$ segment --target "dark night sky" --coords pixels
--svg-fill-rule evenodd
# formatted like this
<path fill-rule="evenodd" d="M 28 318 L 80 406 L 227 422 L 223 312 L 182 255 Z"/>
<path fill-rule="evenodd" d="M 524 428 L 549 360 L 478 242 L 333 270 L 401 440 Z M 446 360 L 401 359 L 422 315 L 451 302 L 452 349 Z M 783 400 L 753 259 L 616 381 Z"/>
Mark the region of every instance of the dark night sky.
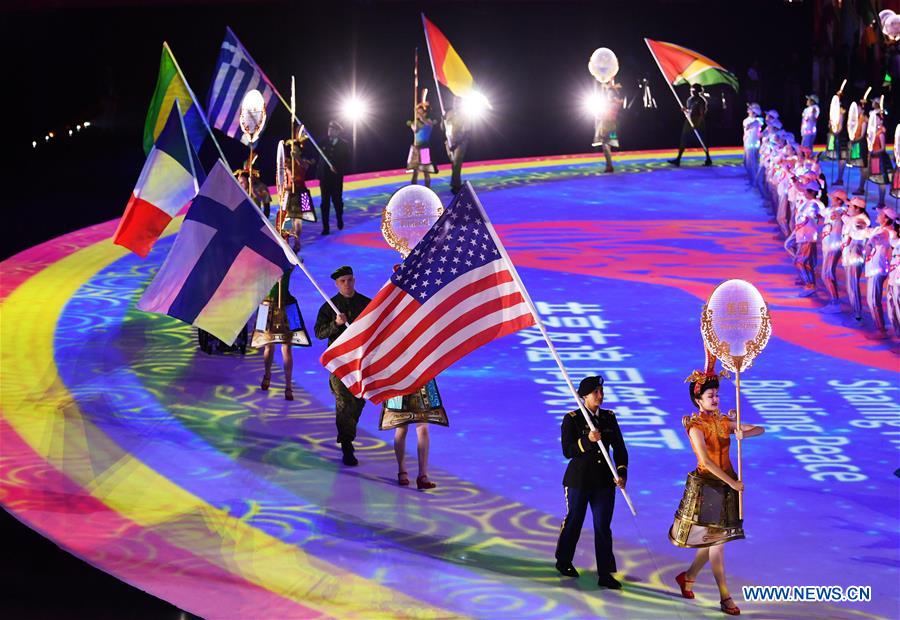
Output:
<path fill-rule="evenodd" d="M 419 14 L 422 10 L 444 31 L 494 105 L 493 115 L 480 129 L 470 152 L 471 160 L 588 151 L 592 126 L 581 110 L 581 95 L 592 83 L 586 64 L 592 50 L 605 45 L 618 53 L 625 92 L 640 78 L 649 76 L 659 111 L 634 110 L 623 116 L 620 131 L 624 149 L 671 146 L 678 140 L 679 113 L 642 40 L 643 36 L 675 42 L 705 53 L 742 77 L 752 59 L 759 59 L 769 90 L 764 105 L 783 107 L 784 78 L 793 72 L 804 90 L 809 84 L 811 12 L 809 4 L 788 4 L 781 0 L 731 1 L 645 0 L 590 2 L 277 2 L 270 3 L 79 1 L 72 3 L 39 1 L 3 15 L 3 40 L 14 58 L 12 82 L 27 92 L 27 120 L 13 129 L 13 152 L 26 161 L 27 181 L 39 191 L 26 194 L 24 215 L 37 209 L 46 214 L 46 224 L 35 233 L 32 216 L 19 216 L 7 229 L 5 255 L 74 228 L 119 216 L 143 164 L 141 138 L 144 118 L 156 78 L 162 41 L 167 40 L 203 106 L 226 24 L 230 26 L 287 98 L 291 74 L 297 76 L 299 115 L 318 137 L 356 76 L 357 90 L 366 93 L 373 109 L 368 125 L 359 129 L 358 171 L 401 167 L 411 138 L 405 124 L 411 105 L 413 50 L 420 47 L 420 80 L 433 92 Z M 738 144 L 743 111 L 739 94 L 729 112 L 714 111 L 710 119 L 712 144 Z M 275 141 L 287 132 L 288 114 L 282 107 L 273 115 L 261 141 L 263 177 L 271 182 Z M 66 127 L 86 119 L 95 123 L 90 132 L 31 149 L 31 141 L 52 130 L 64 135 Z M 218 134 L 230 162 L 237 163 L 245 156 L 244 146 Z"/>

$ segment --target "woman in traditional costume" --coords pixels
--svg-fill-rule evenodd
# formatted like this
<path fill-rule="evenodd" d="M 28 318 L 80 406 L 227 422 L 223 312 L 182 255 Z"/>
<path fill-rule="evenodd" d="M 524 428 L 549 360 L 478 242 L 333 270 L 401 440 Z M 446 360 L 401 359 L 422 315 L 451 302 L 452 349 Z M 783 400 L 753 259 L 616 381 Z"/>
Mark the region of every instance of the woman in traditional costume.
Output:
<path fill-rule="evenodd" d="M 418 474 L 415 482 L 418 489 L 431 489 L 437 486 L 428 476 L 428 458 L 430 445 L 429 424 L 449 426 L 447 416 L 435 381 L 433 379 L 422 387 L 408 394 L 387 399 L 383 405 L 379 430 L 394 429 L 394 450 L 398 465 L 398 485 L 407 487 L 410 483 L 406 467 L 406 440 L 409 426 L 416 424 Z"/>
<path fill-rule="evenodd" d="M 413 131 L 414 139 L 408 155 L 407 170 L 412 172 L 410 184 L 417 184 L 418 174 L 422 171 L 425 186 L 430 188 L 431 174 L 437 173 L 437 168 L 433 163 L 430 156 L 430 145 L 432 131 L 435 121 L 428 116 L 429 106 L 426 89 L 423 94 L 422 101 L 415 106 L 415 119 L 406 123 Z"/>
<path fill-rule="evenodd" d="M 675 576 L 683 598 L 694 599 L 692 585 L 706 563 L 710 562 L 720 595 L 720 610 L 729 615 L 740 615 L 740 610 L 732 599 L 726 583 L 724 560 L 724 543 L 744 538 L 743 523 L 739 515 L 739 494 L 744 487 L 734 470 L 729 459 L 730 434 L 735 434 L 738 439 L 761 435 L 764 428 L 742 423 L 739 429 L 734 418 L 719 412 L 719 376 L 726 377 L 726 372 L 716 375 L 714 369 L 716 358 L 707 351 L 706 372 L 696 371 L 688 377 L 690 398 L 699 411 L 682 419 L 698 462 L 697 469 L 688 474 L 684 494 L 669 533 L 669 540 L 677 546 L 698 549 L 690 568 Z"/>
<path fill-rule="evenodd" d="M 305 183 L 309 169 L 314 163 L 307 151 L 307 144 L 308 138 L 302 126 L 297 131 L 297 137 L 283 142 L 285 151 L 279 155 L 279 166 L 283 167 L 283 171 L 278 170 L 279 178 L 285 178 L 285 184 L 281 190 L 282 208 L 281 219 L 277 230 L 281 231 L 286 222 L 288 239 L 292 238 L 292 246 L 295 252 L 300 252 L 300 236 L 302 229 L 302 220 L 316 221 L 315 211 L 312 200 L 311 194 Z"/>
<path fill-rule="evenodd" d="M 884 111 L 878 103 L 870 113 L 867 130 L 867 143 L 869 150 L 869 169 L 868 180 L 878 186 L 879 198 L 876 208 L 883 208 L 885 204 L 885 198 L 887 187 L 892 182 L 891 173 L 893 169 L 889 153 L 886 147 L 886 131 L 884 123 Z"/>
<path fill-rule="evenodd" d="M 892 241 L 896 231 L 898 217 L 894 209 L 887 207 L 879 212 L 876 218 L 877 226 L 865 230 L 866 241 L 864 250 L 865 258 L 865 274 L 867 281 L 867 304 L 877 332 L 867 335 L 867 339 L 882 340 L 887 338 L 883 300 L 884 285 L 889 275 L 892 249 Z"/>
<path fill-rule="evenodd" d="M 843 216 L 841 255 L 841 261 L 845 274 L 848 299 L 856 321 L 860 322 L 862 318 L 862 306 L 860 288 L 860 282 L 863 272 L 865 260 L 864 249 L 867 237 L 866 231 L 869 227 L 871 222 L 866 210 L 865 200 L 860 197 L 854 197 L 849 201 L 847 213 Z"/>
<path fill-rule="evenodd" d="M 284 400 L 293 400 L 292 383 L 292 346 L 307 346 L 311 345 L 297 302 L 288 289 L 292 268 L 285 272 L 260 305 L 251 344 L 254 348 L 263 347 L 264 375 L 259 388 L 264 391 L 269 390 L 275 347 L 276 343 L 281 345 L 285 383 Z"/>
<path fill-rule="evenodd" d="M 622 105 L 622 100 L 618 93 L 622 86 L 611 79 L 607 82 L 601 83 L 599 87 L 599 98 L 600 104 L 595 116 L 595 131 L 592 146 L 602 151 L 606 162 L 605 173 L 610 173 L 614 171 L 611 155 L 611 148 L 619 148 L 618 131 L 618 114 Z"/>

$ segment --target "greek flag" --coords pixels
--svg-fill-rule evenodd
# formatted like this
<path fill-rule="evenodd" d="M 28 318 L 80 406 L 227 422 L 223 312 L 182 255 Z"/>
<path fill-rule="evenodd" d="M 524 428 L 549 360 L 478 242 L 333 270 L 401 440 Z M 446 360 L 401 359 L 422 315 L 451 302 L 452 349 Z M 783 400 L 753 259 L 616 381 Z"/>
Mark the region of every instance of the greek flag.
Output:
<path fill-rule="evenodd" d="M 277 103 L 275 90 L 270 81 L 253 60 L 230 28 L 226 26 L 226 35 L 222 44 L 207 104 L 208 119 L 213 126 L 232 138 L 241 139 L 242 133 L 239 123 L 240 107 L 244 95 L 250 90 L 255 89 L 260 91 L 266 104 L 266 111 L 270 116 Z"/>

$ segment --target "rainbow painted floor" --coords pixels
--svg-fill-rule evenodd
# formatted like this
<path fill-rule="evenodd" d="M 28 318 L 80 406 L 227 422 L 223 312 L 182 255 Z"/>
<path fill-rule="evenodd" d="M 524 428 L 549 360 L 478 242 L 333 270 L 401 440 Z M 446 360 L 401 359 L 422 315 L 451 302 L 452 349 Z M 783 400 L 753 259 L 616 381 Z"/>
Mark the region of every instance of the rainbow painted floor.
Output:
<path fill-rule="evenodd" d="M 718 282 L 730 278 L 750 279 L 763 292 L 772 310 L 775 337 L 742 382 L 745 420 L 766 425 L 766 435 L 744 442 L 746 540 L 727 544 L 728 584 L 745 615 L 757 618 L 894 618 L 900 616 L 900 458 L 900 407 L 896 343 L 872 343 L 843 317 L 818 314 L 823 298 L 799 299 L 793 271 L 757 194 L 748 189 L 737 151 L 719 150 L 714 168 L 666 166 L 667 151 L 619 155 L 616 174 L 602 175 L 595 157 L 579 156 L 485 163 L 466 170 L 575 378 L 600 372 L 607 378 L 606 406 L 616 409 L 631 455 L 629 489 L 640 515 L 634 520 L 619 497 L 613 529 L 623 591 L 597 590 L 590 531 L 584 530 L 575 563 L 583 574 L 578 581 L 557 576 L 552 555 L 564 509 L 559 420 L 573 406 L 535 329 L 494 342 L 461 361 L 439 378 L 452 427 L 432 429 L 431 474 L 439 488 L 426 493 L 398 487 L 390 433 L 377 432 L 378 408 L 367 404 L 360 425 L 360 468 L 341 467 L 326 373 L 317 362 L 324 344 L 295 350 L 295 402 L 283 401 L 277 365 L 271 391 L 258 390 L 263 358 L 258 352 L 207 356 L 198 350 L 195 330 L 173 319 L 142 313 L 133 307 L 173 242 L 177 221 L 145 261 L 110 243 L 115 221 L 74 232 L 3 261 L 0 417 L 0 503 L 21 521 L 84 560 L 187 611 L 209 618 L 626 618 L 721 617 L 710 569 L 700 574 L 694 602 L 678 597 L 673 578 L 693 556 L 665 538 L 688 472 L 696 465 L 680 421 L 691 409 L 683 379 L 703 362 L 699 317 L 703 302 Z M 305 265 L 329 288 L 328 274 L 341 263 L 355 267 L 358 289 L 370 295 L 379 289 L 399 257 L 380 239 L 380 210 L 406 175 L 388 172 L 347 182 L 347 228 L 340 234 L 320 238 L 318 224 L 304 230 Z M 741 595 L 742 585 L 870 586 L 871 602 L 747 602 Z M 291 284 L 310 326 L 322 301 L 299 273 Z M 734 392 L 725 387 L 722 408 L 734 406 Z M 448 199 L 446 173 L 434 185 Z"/>

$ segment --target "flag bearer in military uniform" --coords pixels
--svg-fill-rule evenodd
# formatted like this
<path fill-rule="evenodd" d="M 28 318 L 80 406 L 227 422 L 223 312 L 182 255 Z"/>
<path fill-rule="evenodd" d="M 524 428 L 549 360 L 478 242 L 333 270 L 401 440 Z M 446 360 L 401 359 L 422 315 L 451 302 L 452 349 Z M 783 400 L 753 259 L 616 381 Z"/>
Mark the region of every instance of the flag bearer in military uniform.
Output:
<path fill-rule="evenodd" d="M 327 339 L 329 346 L 345 331 L 347 324 L 357 319 L 371 300 L 371 299 L 355 291 L 355 279 L 351 266 L 342 266 L 330 275 L 340 292 L 330 299 L 341 313 L 336 314 L 328 303 L 323 304 L 319 311 L 315 326 L 315 333 L 318 339 Z M 353 395 L 337 376 L 331 374 L 329 380 L 331 390 L 335 397 L 336 409 L 337 442 L 341 445 L 343 456 L 342 460 L 345 465 L 352 466 L 358 465 L 358 461 L 354 454 L 353 440 L 355 439 L 357 426 L 365 401 Z"/>
<path fill-rule="evenodd" d="M 578 573 L 572 563 L 588 505 L 591 506 L 594 534 L 594 543 L 599 580 L 598 585 L 613 589 L 621 589 L 621 584 L 611 575 L 617 571 L 613 550 L 611 524 L 617 485 L 605 460 L 599 451 L 612 449 L 620 486 L 624 488 L 627 474 L 628 456 L 624 441 L 613 411 L 599 408 L 603 401 L 603 377 L 589 376 L 580 381 L 577 394 L 582 397 L 596 430 L 591 431 L 579 408 L 564 416 L 561 427 L 562 450 L 565 457 L 570 459 L 563 481 L 566 495 L 567 513 L 562 525 L 556 551 L 556 569 L 565 576 L 577 577 Z"/>

